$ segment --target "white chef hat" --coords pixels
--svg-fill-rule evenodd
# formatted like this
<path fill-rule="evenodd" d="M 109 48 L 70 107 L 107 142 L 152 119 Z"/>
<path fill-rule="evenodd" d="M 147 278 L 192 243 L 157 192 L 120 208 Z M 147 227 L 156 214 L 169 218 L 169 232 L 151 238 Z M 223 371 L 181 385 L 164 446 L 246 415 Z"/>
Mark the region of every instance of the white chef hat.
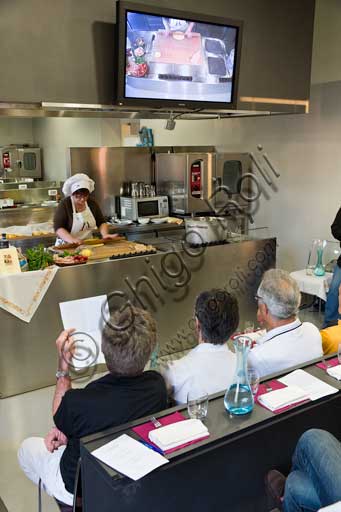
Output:
<path fill-rule="evenodd" d="M 90 193 L 94 191 L 95 186 L 95 182 L 84 173 L 77 173 L 69 178 L 65 181 L 63 186 L 62 191 L 65 196 L 71 196 L 75 192 L 80 189 L 87 189 Z"/>

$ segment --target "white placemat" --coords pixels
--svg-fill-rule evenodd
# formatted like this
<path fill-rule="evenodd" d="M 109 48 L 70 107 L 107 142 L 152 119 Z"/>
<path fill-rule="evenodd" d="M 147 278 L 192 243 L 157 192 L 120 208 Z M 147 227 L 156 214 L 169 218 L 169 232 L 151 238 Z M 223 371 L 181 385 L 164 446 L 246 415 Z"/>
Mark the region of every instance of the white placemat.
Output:
<path fill-rule="evenodd" d="M 55 275 L 58 270 L 57 266 L 52 266 L 44 270 L 26 272 L 5 276 L 0 276 L 0 307 L 22 320 L 26 322 L 30 322 L 40 303 L 53 280 Z"/>

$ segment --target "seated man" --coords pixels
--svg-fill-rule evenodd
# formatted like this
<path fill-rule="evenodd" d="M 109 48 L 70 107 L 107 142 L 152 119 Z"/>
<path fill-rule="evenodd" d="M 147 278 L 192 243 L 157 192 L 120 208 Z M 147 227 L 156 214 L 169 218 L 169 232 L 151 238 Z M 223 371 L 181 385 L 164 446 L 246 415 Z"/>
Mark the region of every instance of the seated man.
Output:
<path fill-rule="evenodd" d="M 156 323 L 146 311 L 127 306 L 124 311 L 112 314 L 102 333 L 102 349 L 109 373 L 87 385 L 84 389 L 73 389 L 68 370 L 69 364 L 67 360 L 72 350 L 72 329 L 62 332 L 56 342 L 59 359 L 56 388 L 53 401 L 52 410 L 56 427 L 44 438 L 28 438 L 22 444 L 18 453 L 19 464 L 27 476 L 37 485 L 40 478 L 47 493 L 68 505 L 72 505 L 76 470 L 80 452 L 79 439 L 86 435 L 128 422 L 146 415 L 153 414 L 167 407 L 167 393 L 164 381 L 161 375 L 153 371 L 143 371 L 146 364 L 156 343 Z"/>
<path fill-rule="evenodd" d="M 312 429 L 304 433 L 299 440 L 292 460 L 292 469 L 287 479 L 278 470 L 272 470 L 267 474 L 266 483 L 270 494 L 278 507 L 286 512 L 304 512 L 308 511 L 315 512 L 321 508 L 341 500 L 341 444 L 334 436 L 324 430 Z M 341 504 L 334 510 L 341 510 Z"/>
<path fill-rule="evenodd" d="M 316 326 L 308 322 L 303 323 L 297 318 L 301 297 L 297 283 L 287 272 L 279 269 L 271 269 L 266 272 L 258 289 L 256 298 L 258 302 L 257 321 L 266 328 L 267 332 L 250 351 L 248 358 L 248 364 L 257 370 L 261 377 L 273 373 L 279 372 L 288 368 L 322 356 L 322 345 L 321 336 Z"/>
<path fill-rule="evenodd" d="M 238 304 L 236 298 L 223 290 L 214 289 L 210 291 L 202 292 L 197 298 L 195 306 L 195 318 L 198 337 L 198 346 L 193 349 L 184 357 L 169 364 L 164 373 L 167 385 L 177 403 L 186 403 L 188 391 L 198 389 L 198 395 L 202 392 L 210 394 L 226 389 L 232 382 L 236 361 L 235 354 L 230 351 L 226 342 L 238 327 L 239 319 Z"/>
<path fill-rule="evenodd" d="M 324 354 L 330 354 L 338 352 L 338 347 L 341 342 L 341 319 L 338 320 L 338 325 L 334 325 L 323 329 L 320 331 L 322 339 L 323 350 Z M 339 288 L 338 302 L 339 306 L 338 307 L 339 316 L 341 317 L 341 284 Z"/>

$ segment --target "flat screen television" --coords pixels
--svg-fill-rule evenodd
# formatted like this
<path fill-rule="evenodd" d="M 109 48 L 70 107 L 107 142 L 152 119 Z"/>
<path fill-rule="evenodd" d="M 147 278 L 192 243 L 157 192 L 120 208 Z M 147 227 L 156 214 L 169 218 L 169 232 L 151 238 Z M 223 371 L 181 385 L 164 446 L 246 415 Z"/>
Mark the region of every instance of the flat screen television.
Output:
<path fill-rule="evenodd" d="M 158 108 L 219 109 L 235 109 L 242 34 L 242 22 L 224 18 L 179 11 L 161 7 L 148 6 L 119 0 L 117 4 L 117 56 L 115 73 L 116 85 L 116 94 L 115 103 L 122 106 L 141 106 Z"/>

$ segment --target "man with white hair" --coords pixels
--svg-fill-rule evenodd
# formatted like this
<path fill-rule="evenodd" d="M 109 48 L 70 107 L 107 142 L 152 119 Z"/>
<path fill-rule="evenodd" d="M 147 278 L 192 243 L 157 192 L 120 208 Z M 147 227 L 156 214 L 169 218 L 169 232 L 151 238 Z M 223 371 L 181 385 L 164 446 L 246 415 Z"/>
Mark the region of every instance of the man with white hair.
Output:
<path fill-rule="evenodd" d="M 323 353 L 321 336 L 316 326 L 308 322 L 301 322 L 297 316 L 301 298 L 300 292 L 296 281 L 285 271 L 278 269 L 271 269 L 266 272 L 258 289 L 256 299 L 258 304 L 257 319 L 260 324 L 265 327 L 267 332 L 250 352 L 248 358 L 248 365 L 258 371 L 261 377 L 284 370 L 290 367 L 302 364 L 312 359 L 321 357 Z"/>

